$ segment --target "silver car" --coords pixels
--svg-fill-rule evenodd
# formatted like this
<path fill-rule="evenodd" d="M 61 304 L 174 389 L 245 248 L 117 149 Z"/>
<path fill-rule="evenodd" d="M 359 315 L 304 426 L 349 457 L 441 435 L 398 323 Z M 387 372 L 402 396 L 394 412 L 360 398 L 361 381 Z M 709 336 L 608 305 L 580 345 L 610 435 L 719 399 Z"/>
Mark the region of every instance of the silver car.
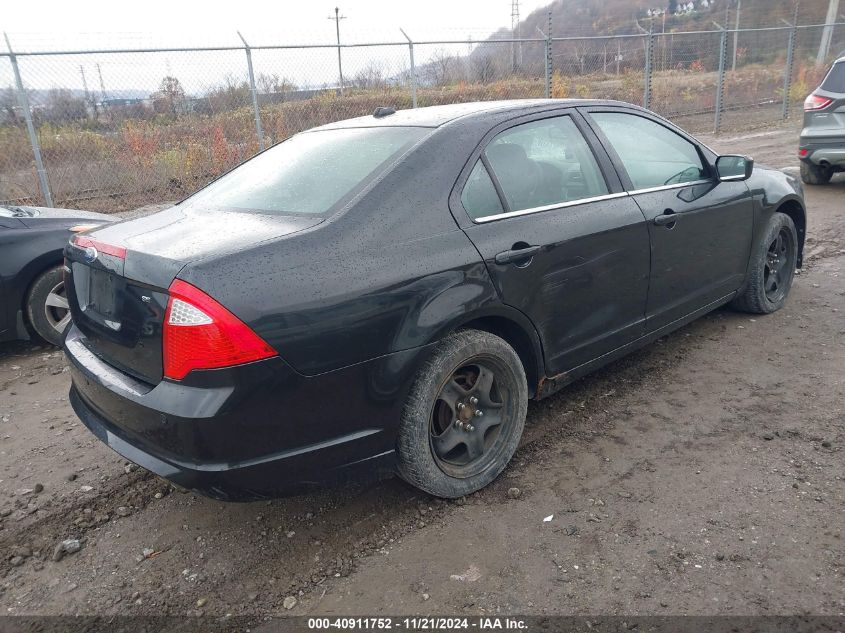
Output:
<path fill-rule="evenodd" d="M 801 176 L 804 183 L 817 185 L 828 183 L 835 172 L 845 171 L 845 50 L 842 56 L 833 63 L 821 84 L 804 102 L 804 126 L 800 138 L 799 151 Z"/>

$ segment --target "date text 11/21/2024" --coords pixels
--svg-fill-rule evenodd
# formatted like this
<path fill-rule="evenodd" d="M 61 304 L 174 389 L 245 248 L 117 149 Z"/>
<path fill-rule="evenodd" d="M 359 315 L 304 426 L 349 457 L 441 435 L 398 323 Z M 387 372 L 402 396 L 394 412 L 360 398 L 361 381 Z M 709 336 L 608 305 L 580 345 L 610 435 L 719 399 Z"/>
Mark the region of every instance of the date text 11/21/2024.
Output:
<path fill-rule="evenodd" d="M 474 618 L 458 617 L 422 616 L 418 617 L 386 618 L 382 617 L 374 618 L 359 617 L 351 618 L 309 618 L 307 624 L 309 630 L 385 630 L 398 629 L 415 631 L 486 630 L 503 630 L 526 631 L 529 625 L 521 618 L 483 617 Z"/>

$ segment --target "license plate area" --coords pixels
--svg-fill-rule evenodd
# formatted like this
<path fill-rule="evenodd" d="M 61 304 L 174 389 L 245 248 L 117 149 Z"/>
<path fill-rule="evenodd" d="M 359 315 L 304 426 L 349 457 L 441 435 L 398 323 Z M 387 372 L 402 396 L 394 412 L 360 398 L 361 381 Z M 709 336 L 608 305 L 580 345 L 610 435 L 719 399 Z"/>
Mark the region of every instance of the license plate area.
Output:
<path fill-rule="evenodd" d="M 94 268 L 74 261 L 72 265 L 76 298 L 80 309 L 84 316 L 112 332 L 119 332 L 122 328 L 121 316 L 123 292 L 126 280 L 106 270 Z"/>

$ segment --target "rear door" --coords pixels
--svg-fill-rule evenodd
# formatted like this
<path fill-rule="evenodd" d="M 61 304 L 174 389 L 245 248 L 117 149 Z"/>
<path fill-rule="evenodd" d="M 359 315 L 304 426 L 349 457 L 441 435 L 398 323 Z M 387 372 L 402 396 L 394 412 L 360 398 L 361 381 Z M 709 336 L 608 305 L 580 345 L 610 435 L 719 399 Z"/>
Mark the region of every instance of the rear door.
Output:
<path fill-rule="evenodd" d="M 651 276 L 647 307 L 647 330 L 656 330 L 728 295 L 739 288 L 744 281 L 750 254 L 753 226 L 753 206 L 750 192 L 745 182 L 719 182 L 703 150 L 694 142 L 657 118 L 638 111 L 609 108 L 589 108 L 587 117 L 617 166 L 624 184 L 644 213 L 651 239 Z"/>
<path fill-rule="evenodd" d="M 649 271 L 649 238 L 643 215 L 632 199 L 624 192 L 608 158 L 575 110 L 564 110 L 521 118 L 493 130 L 474 154 L 452 197 L 452 207 L 467 214 L 458 221 L 480 252 L 503 301 L 525 313 L 535 324 L 543 343 L 547 375 L 560 374 L 635 339 L 643 333 Z"/>

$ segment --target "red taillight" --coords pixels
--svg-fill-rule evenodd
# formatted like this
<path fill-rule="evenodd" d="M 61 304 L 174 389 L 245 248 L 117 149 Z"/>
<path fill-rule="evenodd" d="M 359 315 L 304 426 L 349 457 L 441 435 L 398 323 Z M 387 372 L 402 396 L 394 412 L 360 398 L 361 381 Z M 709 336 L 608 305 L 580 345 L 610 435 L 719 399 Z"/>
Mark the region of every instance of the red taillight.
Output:
<path fill-rule="evenodd" d="M 804 103 L 804 111 L 813 111 L 822 109 L 830 105 L 834 100 L 814 94 L 810 94 L 806 99 Z"/>
<path fill-rule="evenodd" d="M 805 158 L 809 155 L 809 150 L 805 149 L 799 149 L 799 153 L 798 151 L 799 158 Z"/>
<path fill-rule="evenodd" d="M 276 356 L 277 352 L 231 312 L 208 295 L 192 285 L 178 279 L 173 281 L 169 289 L 170 296 L 165 314 L 163 330 L 163 358 L 164 376 L 179 381 L 194 369 L 212 369 L 242 364 Z"/>
<path fill-rule="evenodd" d="M 124 247 L 108 244 L 99 240 L 93 239 L 87 236 L 77 234 L 72 239 L 73 244 L 79 248 L 84 249 L 93 247 L 100 253 L 107 254 L 121 259 L 125 259 L 126 253 L 126 248 Z"/>

